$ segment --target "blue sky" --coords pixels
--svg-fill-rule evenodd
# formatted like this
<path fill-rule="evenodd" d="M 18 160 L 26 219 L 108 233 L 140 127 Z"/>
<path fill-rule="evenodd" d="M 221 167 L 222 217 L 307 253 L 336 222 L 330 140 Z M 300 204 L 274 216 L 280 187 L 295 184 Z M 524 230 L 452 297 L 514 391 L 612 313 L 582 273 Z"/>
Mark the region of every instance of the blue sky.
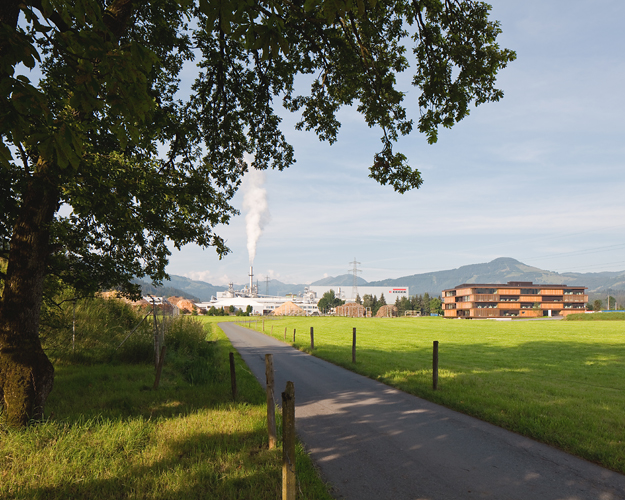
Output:
<path fill-rule="evenodd" d="M 492 16 L 501 22 L 500 46 L 515 50 L 518 58 L 499 75 L 498 86 L 506 93 L 502 101 L 473 108 L 470 116 L 452 129 L 441 131 L 437 145 L 428 145 L 425 137 L 415 133 L 401 140 L 398 147 L 421 172 L 425 182 L 420 189 L 401 195 L 368 179 L 368 168 L 379 145 L 379 131 L 368 127 L 353 109 L 344 109 L 339 116 L 342 126 L 337 144 L 320 143 L 313 134 L 293 130 L 297 117 L 284 113 L 283 128 L 296 153 L 297 163 L 285 172 L 266 172 L 264 184 L 270 216 L 258 241 L 254 263 L 255 276 L 262 281 L 267 276 L 289 283 L 304 283 L 347 272 L 354 257 L 360 262 L 361 276 L 368 281 L 460 267 L 510 256 L 527 264 L 554 271 L 591 272 L 625 270 L 625 92 L 625 36 L 621 27 L 625 16 L 625 4 L 622 0 L 544 1 L 493 0 Z M 189 245 L 178 251 L 173 249 L 167 272 L 217 284 L 246 283 L 249 264 L 242 191 L 233 201 L 243 214 L 217 232 L 226 238 L 232 252 L 220 261 L 214 251 Z M 407 101 L 410 112 L 417 118 L 417 90 L 406 83 Z"/>

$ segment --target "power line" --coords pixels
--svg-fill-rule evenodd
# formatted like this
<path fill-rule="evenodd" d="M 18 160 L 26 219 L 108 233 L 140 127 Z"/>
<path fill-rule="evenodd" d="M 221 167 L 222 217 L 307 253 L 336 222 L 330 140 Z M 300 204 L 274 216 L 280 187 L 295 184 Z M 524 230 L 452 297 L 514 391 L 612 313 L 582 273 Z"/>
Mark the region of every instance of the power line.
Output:
<path fill-rule="evenodd" d="M 530 259 L 535 260 L 545 260 L 553 258 L 558 258 L 562 256 L 582 255 L 596 253 L 625 247 L 625 244 L 615 244 L 617 245 L 612 245 L 600 247 L 597 247 L 593 249 L 589 249 L 566 252 L 551 254 L 550 256 L 540 257 L 529 257 Z"/>
<path fill-rule="evenodd" d="M 619 261 L 615 262 L 611 262 L 594 265 L 587 266 L 583 266 L 571 268 L 568 268 L 572 270 L 586 269 L 590 269 L 601 268 L 607 265 L 624 264 L 625 264 L 625 261 Z M 604 271 L 607 272 L 616 272 L 614 271 Z M 569 271 L 565 271 L 563 272 L 567 272 Z"/>

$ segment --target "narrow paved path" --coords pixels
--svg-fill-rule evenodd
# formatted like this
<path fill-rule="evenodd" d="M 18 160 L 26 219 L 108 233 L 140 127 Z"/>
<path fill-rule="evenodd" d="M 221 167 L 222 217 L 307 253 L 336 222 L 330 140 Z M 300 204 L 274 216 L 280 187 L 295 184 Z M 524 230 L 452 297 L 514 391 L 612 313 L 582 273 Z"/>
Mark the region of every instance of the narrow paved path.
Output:
<path fill-rule="evenodd" d="M 470 499 L 523 500 L 608 500 L 625 499 L 625 476 L 608 470 L 540 443 L 402 392 L 299 351 L 275 339 L 230 323 L 220 323 L 222 328 L 260 382 L 265 386 L 264 355 L 271 352 L 274 356 L 277 401 L 288 379 L 295 383 L 297 432 L 321 470 L 323 477 L 334 487 L 334 497 L 357 500 L 444 500 Z"/>

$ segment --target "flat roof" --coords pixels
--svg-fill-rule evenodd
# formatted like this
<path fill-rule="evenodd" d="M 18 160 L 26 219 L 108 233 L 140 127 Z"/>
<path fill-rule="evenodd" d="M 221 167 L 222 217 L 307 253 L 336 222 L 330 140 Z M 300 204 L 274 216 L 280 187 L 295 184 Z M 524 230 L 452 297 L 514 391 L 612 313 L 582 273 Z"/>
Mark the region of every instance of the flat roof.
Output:
<path fill-rule="evenodd" d="M 452 289 L 446 289 L 449 290 L 468 288 L 541 288 L 546 288 L 579 289 L 587 289 L 587 287 L 581 286 L 570 286 L 562 284 L 535 284 L 532 282 L 514 282 L 489 284 L 477 283 L 465 283 L 457 286 Z"/>

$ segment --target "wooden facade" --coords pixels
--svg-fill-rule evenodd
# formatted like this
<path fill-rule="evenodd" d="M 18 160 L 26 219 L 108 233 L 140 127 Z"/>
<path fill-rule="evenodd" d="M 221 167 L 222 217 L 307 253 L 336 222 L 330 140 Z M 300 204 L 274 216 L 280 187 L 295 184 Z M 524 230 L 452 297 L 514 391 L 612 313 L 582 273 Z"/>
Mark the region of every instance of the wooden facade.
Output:
<path fill-rule="evenodd" d="M 549 284 L 545 285 L 534 284 L 530 282 L 509 282 L 505 284 L 462 284 L 452 289 L 442 290 L 444 316 L 450 318 L 477 318 L 522 317 L 563 316 L 584 311 L 588 300 L 585 287 Z"/>

